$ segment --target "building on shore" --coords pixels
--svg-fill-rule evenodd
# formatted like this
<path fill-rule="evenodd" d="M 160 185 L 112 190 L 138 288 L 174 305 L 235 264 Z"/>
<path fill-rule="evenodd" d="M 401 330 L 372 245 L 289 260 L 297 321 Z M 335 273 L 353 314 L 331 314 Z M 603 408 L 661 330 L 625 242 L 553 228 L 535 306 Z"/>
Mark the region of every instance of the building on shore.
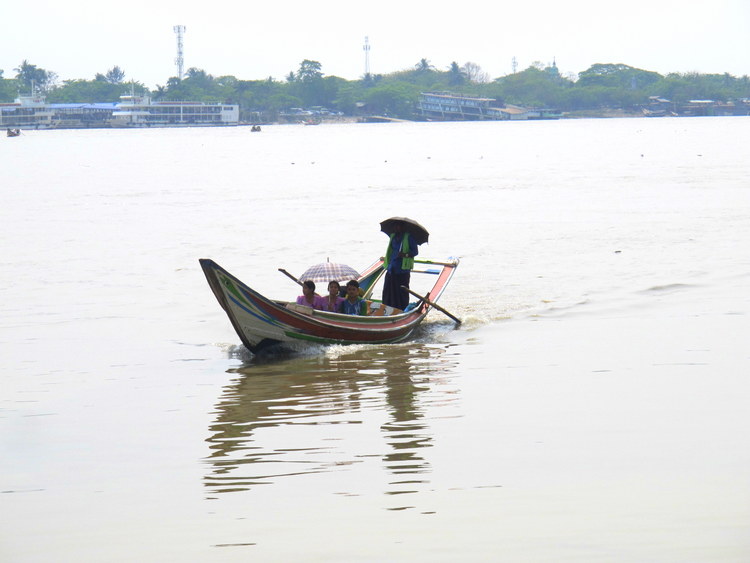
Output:
<path fill-rule="evenodd" d="M 0 103 L 0 128 L 43 129 L 47 129 L 52 127 L 52 119 L 54 115 L 53 109 L 45 102 L 45 97 L 38 95 L 33 95 L 29 96 L 19 96 L 13 103 Z"/>
<path fill-rule="evenodd" d="M 562 116 L 558 111 L 549 109 L 527 108 L 505 104 L 501 105 L 494 99 L 462 95 L 449 92 L 422 92 L 417 103 L 418 114 L 426 120 L 439 121 L 455 120 L 459 121 L 474 120 L 523 120 L 558 119 Z"/>
<path fill-rule="evenodd" d="M 172 127 L 205 126 L 236 126 L 239 122 L 239 106 L 234 104 L 211 103 L 182 101 L 160 101 L 152 102 L 148 96 L 127 95 L 121 97 L 121 101 L 112 113 L 110 123 L 111 127 Z"/>
<path fill-rule="evenodd" d="M 46 103 L 44 96 L 34 95 L 32 96 L 20 96 L 12 103 L 0 103 L 0 128 L 42 129 L 93 128 L 191 127 L 208 126 L 235 126 L 239 124 L 239 105 L 232 104 L 174 101 L 162 101 L 152 102 L 148 96 L 122 96 L 120 103 Z"/>
<path fill-rule="evenodd" d="M 683 102 L 675 102 L 659 96 L 651 96 L 648 103 L 640 107 L 643 114 L 648 117 L 662 117 L 666 116 L 685 117 L 718 116 L 750 116 L 750 99 L 744 98 L 722 102 L 713 100 L 690 100 Z"/>

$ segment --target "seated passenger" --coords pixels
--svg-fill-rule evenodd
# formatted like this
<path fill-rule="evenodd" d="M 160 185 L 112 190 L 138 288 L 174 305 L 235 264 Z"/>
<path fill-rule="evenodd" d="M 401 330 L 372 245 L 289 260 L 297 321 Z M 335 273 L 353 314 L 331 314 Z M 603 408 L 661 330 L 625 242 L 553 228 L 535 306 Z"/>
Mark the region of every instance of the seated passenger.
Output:
<path fill-rule="evenodd" d="M 322 311 L 338 312 L 341 304 L 344 300 L 344 298 L 340 296 L 340 284 L 336 281 L 331 281 L 328 285 L 329 296 L 322 298 L 323 302 Z"/>
<path fill-rule="evenodd" d="M 359 284 L 356 280 L 352 280 L 347 283 L 346 288 L 347 297 L 341 302 L 339 312 L 344 314 L 355 315 L 367 315 L 367 303 L 359 295 Z"/>
<path fill-rule="evenodd" d="M 324 310 L 324 298 L 315 293 L 315 284 L 310 279 L 302 283 L 303 295 L 299 296 L 296 301 L 297 304 L 304 305 L 320 310 Z"/>

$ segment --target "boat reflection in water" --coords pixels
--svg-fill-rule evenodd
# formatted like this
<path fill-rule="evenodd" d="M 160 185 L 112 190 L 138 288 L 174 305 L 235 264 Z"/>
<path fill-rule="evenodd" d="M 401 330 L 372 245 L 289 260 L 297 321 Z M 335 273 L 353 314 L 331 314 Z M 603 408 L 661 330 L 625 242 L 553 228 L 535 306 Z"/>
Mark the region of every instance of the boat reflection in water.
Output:
<path fill-rule="evenodd" d="M 364 483 L 381 482 L 383 464 L 388 474 L 387 495 L 395 495 L 420 491 L 425 486 L 431 467 L 424 454 L 434 439 L 428 424 L 430 417 L 447 417 L 458 396 L 452 382 L 455 364 L 449 346 L 413 342 L 408 345 L 377 347 L 340 347 L 322 356 L 296 358 L 268 364 L 248 365 L 231 370 L 241 376 L 226 388 L 217 405 L 215 422 L 210 428 L 209 442 L 212 453 L 206 460 L 212 468 L 204 481 L 212 495 L 248 490 L 264 484 L 276 484 L 287 478 L 334 472 L 345 472 L 335 479 L 337 488 L 359 488 Z M 316 481 L 315 487 L 325 487 L 324 483 Z"/>

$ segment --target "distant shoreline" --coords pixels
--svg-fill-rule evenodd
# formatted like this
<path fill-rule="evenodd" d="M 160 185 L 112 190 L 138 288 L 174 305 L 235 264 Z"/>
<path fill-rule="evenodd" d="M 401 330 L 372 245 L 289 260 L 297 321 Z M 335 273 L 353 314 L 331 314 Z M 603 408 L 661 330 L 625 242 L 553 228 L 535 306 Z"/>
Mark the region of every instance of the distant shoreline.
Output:
<path fill-rule="evenodd" d="M 579 110 L 567 112 L 563 112 L 561 119 L 600 119 L 623 118 L 636 118 L 645 117 L 641 111 L 614 108 Z M 372 116 L 322 116 L 318 118 L 320 124 L 372 123 L 382 122 L 383 123 L 388 122 Z M 395 121 L 420 123 L 418 122 L 433 123 L 460 122 L 469 122 L 473 120 L 446 120 L 442 121 L 436 120 L 427 121 L 423 120 L 393 120 Z M 305 124 L 301 121 L 289 120 L 280 120 L 264 123 L 267 125 L 284 125 Z M 254 125 L 255 123 L 247 122 L 239 125 Z M 483 120 L 486 121 L 499 121 L 497 120 Z"/>
<path fill-rule="evenodd" d="M 643 112 L 634 110 L 616 109 L 606 108 L 608 109 L 600 109 L 578 110 L 563 113 L 563 118 L 566 119 L 593 118 L 621 118 L 644 117 Z"/>

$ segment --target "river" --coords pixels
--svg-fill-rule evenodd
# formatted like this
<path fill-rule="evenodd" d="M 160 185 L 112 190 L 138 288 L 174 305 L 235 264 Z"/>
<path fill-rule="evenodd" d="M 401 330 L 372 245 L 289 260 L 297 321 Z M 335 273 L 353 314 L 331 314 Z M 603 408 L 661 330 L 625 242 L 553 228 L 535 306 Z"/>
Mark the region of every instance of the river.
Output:
<path fill-rule="evenodd" d="M 750 118 L 599 119 L 521 122 L 276 125 L 252 134 L 249 128 L 28 131 L 1 144 L 0 230 L 0 560 L 7 562 L 88 561 L 287 561 L 738 562 L 750 560 L 750 409 L 748 331 L 750 264 Z M 387 240 L 378 222 L 395 214 L 413 217 L 431 231 L 421 256 L 462 260 L 439 304 L 464 321 L 460 328 L 434 310 L 412 342 L 383 346 L 314 346 L 257 358 L 244 349 L 206 283 L 197 259 L 212 258 L 250 286 L 271 297 L 293 299 L 299 290 L 278 268 L 297 274 L 326 259 L 363 268 L 383 254 Z"/>

